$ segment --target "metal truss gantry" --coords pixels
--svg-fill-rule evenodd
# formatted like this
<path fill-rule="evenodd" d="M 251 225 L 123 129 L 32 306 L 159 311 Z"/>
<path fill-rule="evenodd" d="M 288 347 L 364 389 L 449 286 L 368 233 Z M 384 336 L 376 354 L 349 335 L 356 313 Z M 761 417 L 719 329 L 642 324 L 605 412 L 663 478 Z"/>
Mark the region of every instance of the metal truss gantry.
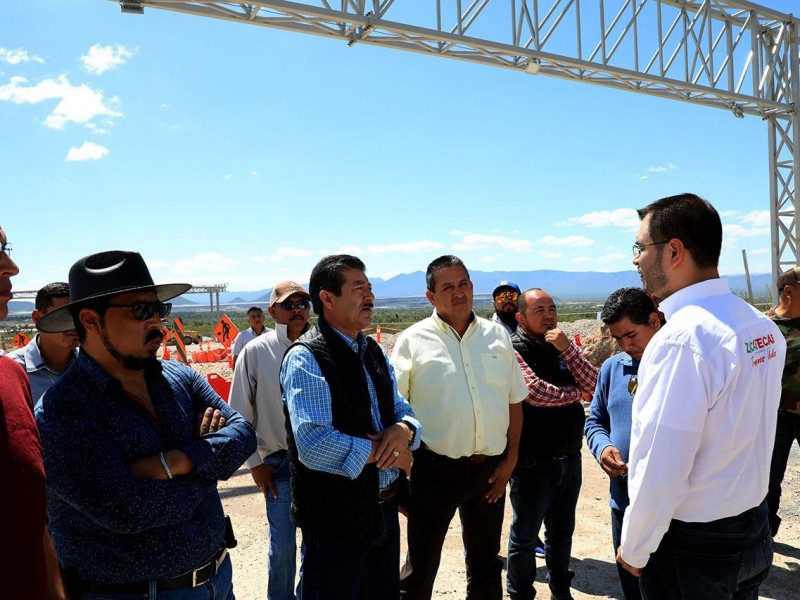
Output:
<path fill-rule="evenodd" d="M 768 122 L 772 269 L 774 279 L 780 271 L 800 263 L 797 214 L 800 173 L 800 123 L 798 119 L 798 18 L 742 0 L 319 0 L 304 2 L 273 0 L 234 3 L 209 0 L 120 0 L 123 12 L 143 12 L 145 6 L 339 39 L 350 45 L 369 44 L 518 70 L 522 73 L 546 75 L 730 110 L 736 117 L 755 114 Z"/>

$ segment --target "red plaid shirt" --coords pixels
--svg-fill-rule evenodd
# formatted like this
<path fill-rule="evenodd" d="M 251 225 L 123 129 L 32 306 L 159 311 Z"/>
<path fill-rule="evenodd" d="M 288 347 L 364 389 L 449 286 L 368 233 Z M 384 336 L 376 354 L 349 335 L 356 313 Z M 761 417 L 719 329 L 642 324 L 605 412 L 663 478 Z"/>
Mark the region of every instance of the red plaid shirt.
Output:
<path fill-rule="evenodd" d="M 572 344 L 561 354 L 578 385 L 568 385 L 560 386 L 548 383 L 537 376 L 516 350 L 515 355 L 530 394 L 524 400 L 534 406 L 543 407 L 558 407 L 581 401 L 584 393 L 592 394 L 596 385 L 598 373 L 598 369 L 592 365 L 575 345 Z"/>

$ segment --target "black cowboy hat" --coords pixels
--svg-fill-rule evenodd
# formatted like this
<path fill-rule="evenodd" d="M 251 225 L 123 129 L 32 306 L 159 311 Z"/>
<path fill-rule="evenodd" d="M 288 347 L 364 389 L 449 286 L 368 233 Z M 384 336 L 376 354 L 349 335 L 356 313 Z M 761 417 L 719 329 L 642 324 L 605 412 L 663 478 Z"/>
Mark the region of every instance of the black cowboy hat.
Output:
<path fill-rule="evenodd" d="M 126 251 L 112 250 L 87 256 L 77 261 L 70 269 L 69 278 L 70 302 L 65 305 L 42 316 L 37 323 L 37 329 L 43 332 L 56 333 L 74 329 L 73 314 L 77 314 L 77 309 L 89 302 L 123 293 L 141 290 L 151 290 L 155 292 L 159 301 L 166 301 L 184 293 L 191 288 L 191 284 L 181 283 L 155 285 L 146 264 L 139 253 Z"/>

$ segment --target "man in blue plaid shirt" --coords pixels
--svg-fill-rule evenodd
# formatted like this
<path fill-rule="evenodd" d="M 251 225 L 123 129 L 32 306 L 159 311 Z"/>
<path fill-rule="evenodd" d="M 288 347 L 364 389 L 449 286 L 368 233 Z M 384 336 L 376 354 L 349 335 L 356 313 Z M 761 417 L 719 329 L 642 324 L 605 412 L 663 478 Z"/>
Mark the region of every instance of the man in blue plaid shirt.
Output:
<path fill-rule="evenodd" d="M 281 383 L 288 414 L 287 431 L 292 473 L 292 518 L 302 531 L 305 549 L 299 593 L 303 600 L 368 598 L 375 600 L 399 598 L 399 556 L 400 544 L 397 495 L 413 462 L 410 450 L 419 447 L 421 428 L 410 405 L 399 395 L 393 368 L 381 346 L 360 331 L 371 324 L 374 297 L 362 260 L 346 254 L 324 257 L 312 270 L 309 287 L 314 310 L 318 317 L 318 325 L 294 343 L 285 356 L 281 372 Z"/>

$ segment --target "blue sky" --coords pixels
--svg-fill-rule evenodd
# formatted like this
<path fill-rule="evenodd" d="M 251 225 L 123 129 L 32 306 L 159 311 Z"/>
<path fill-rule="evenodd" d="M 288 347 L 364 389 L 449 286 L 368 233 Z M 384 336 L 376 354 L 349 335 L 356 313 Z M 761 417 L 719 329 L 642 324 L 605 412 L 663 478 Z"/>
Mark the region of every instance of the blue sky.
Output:
<path fill-rule="evenodd" d="M 742 273 L 741 249 L 747 249 L 751 272 L 769 272 L 769 189 L 766 124 L 757 118 L 736 119 L 730 112 L 468 63 L 297 34 L 150 9 L 143 16 L 121 14 L 118 4 L 102 0 L 30 0 L 0 3 L 0 217 L 21 272 L 14 282 L 15 289 L 36 289 L 49 281 L 65 280 L 71 263 L 89 253 L 115 248 L 141 251 L 158 281 L 185 281 L 200 285 L 228 283 L 231 290 L 262 290 L 287 277 L 306 281 L 314 263 L 324 254 L 342 251 L 361 255 L 373 277 L 421 270 L 437 255 L 455 252 L 474 270 L 520 270 L 615 271 L 632 269 L 630 248 L 639 222 L 632 210 L 662 196 L 690 190 L 709 199 L 723 215 L 725 235 L 721 272 Z"/>

